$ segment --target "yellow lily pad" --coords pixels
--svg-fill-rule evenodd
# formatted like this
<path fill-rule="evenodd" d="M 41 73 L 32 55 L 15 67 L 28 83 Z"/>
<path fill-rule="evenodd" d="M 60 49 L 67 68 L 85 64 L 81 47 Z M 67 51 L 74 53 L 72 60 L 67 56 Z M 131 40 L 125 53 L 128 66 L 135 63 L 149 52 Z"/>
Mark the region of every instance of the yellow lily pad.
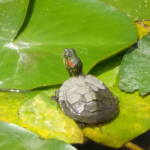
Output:
<path fill-rule="evenodd" d="M 43 94 L 39 94 L 32 99 L 31 99 L 26 102 L 25 103 L 19 110 L 19 116 L 23 122 L 24 123 L 30 126 L 35 128 L 37 133 L 42 137 L 47 138 L 45 139 L 52 138 L 60 139 L 69 143 L 83 143 L 83 134 L 81 130 L 75 122 L 75 121 L 67 117 L 61 110 L 57 102 L 51 100 L 49 96 Z"/>
<path fill-rule="evenodd" d="M 62 140 L 68 143 L 82 143 L 83 141 L 83 134 L 82 132 L 75 122 L 71 119 L 65 116 L 61 111 L 57 103 L 51 100 L 49 96 L 43 94 L 37 95 L 38 92 L 39 94 L 39 90 L 35 90 L 35 91 L 24 93 L 4 92 L 0 92 L 0 120 L 3 121 L 16 124 L 17 125 L 21 126 L 39 135 L 43 138 L 53 138 L 57 139 Z M 52 89 L 48 91 L 50 95 L 51 94 L 54 95 L 55 88 L 53 87 Z M 43 118 L 36 119 L 34 121 L 34 117 L 38 117 L 38 116 Z M 47 92 L 45 90 L 41 90 L 42 94 Z M 27 104 L 31 103 L 29 106 Z"/>
<path fill-rule="evenodd" d="M 29 99 L 33 98 L 37 93 L 37 91 L 24 93 L 7 92 L 4 92 L 0 91 L 0 120 L 2 121 L 9 122 L 19 125 L 20 125 L 23 123 L 19 120 L 18 115 L 18 110 L 24 103 L 26 101 Z"/>

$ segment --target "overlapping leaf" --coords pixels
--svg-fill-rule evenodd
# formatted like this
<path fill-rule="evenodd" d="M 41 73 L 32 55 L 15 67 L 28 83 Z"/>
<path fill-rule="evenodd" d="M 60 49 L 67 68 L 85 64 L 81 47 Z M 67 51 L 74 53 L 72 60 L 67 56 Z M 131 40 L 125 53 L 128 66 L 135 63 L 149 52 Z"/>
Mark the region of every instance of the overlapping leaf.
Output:
<path fill-rule="evenodd" d="M 19 116 L 24 123 L 36 129 L 38 134 L 40 134 L 42 137 L 47 138 L 55 137 L 55 138 L 63 140 L 69 143 L 83 143 L 83 136 L 82 132 L 79 128 L 77 124 L 71 119 L 64 115 L 64 114 L 60 109 L 59 105 L 55 102 L 50 99 L 49 96 L 42 94 L 40 94 L 38 95 L 32 99 L 27 101 L 19 110 Z"/>
<path fill-rule="evenodd" d="M 136 22 L 136 25 L 138 29 L 139 39 L 140 39 L 144 36 L 149 32 L 150 32 L 150 21 L 140 21 Z"/>
<path fill-rule="evenodd" d="M 55 94 L 55 88 L 51 89 L 53 90 L 49 89 L 47 92 L 51 95 L 50 96 L 42 95 L 37 95 L 38 91 L 38 90 L 30 92 L 24 93 L 4 92 L 0 92 L 0 120 L 13 123 L 26 128 L 27 129 L 39 135 L 44 139 L 51 138 L 62 140 L 69 143 L 82 143 L 83 141 L 83 135 L 80 129 L 75 122 L 71 119 L 65 116 L 61 111 L 57 103 L 51 100 L 50 97 L 51 96 Z M 44 89 L 41 93 L 46 93 Z"/>
<path fill-rule="evenodd" d="M 122 50 L 135 42 L 137 37 L 137 30 L 135 24 L 125 15 L 113 7 L 97 0 L 87 1 L 89 0 L 58 0 L 57 2 L 52 0 L 35 0 L 37 1 L 32 0 L 30 3 L 27 16 L 24 24 L 16 40 L 12 42 L 9 42 L 1 39 L 0 52 L 0 88 L 30 89 L 39 86 L 43 86 L 51 84 L 56 84 L 62 82 L 68 78 L 67 73 L 63 67 L 61 55 L 64 48 L 72 48 L 76 49 L 84 64 L 84 72 L 86 73 L 99 61 Z"/>
<path fill-rule="evenodd" d="M 148 33 L 148 34 L 138 41 L 136 45 L 129 48 L 123 58 L 123 62 L 122 60 L 119 76 L 119 85 L 120 89 L 125 91 L 128 92 L 132 92 L 135 90 L 139 90 L 140 95 L 144 95 L 150 92 L 150 53 L 150 33 Z"/>
<path fill-rule="evenodd" d="M 28 8 L 29 0 L 4 0 L 0 1 L 0 15 L 1 13 L 0 20 L 0 36 L 4 38 L 11 40 L 9 41 L 13 41 L 13 40 L 16 36 L 24 21 L 26 14 Z"/>
<path fill-rule="evenodd" d="M 146 20 L 150 19 L 150 0 L 139 0 L 135 1 L 131 0 L 100 0 L 103 1 L 115 7 L 119 10 L 125 13 L 127 16 L 136 21 L 139 20 Z"/>
<path fill-rule="evenodd" d="M 75 148 L 68 144 L 62 141 L 54 139 L 48 139 L 46 140 L 42 139 L 37 135 L 23 128 L 11 123 L 1 122 L 0 120 L 0 144 L 0 149 L 3 150 L 39 150 L 72 150 L 76 150 Z"/>

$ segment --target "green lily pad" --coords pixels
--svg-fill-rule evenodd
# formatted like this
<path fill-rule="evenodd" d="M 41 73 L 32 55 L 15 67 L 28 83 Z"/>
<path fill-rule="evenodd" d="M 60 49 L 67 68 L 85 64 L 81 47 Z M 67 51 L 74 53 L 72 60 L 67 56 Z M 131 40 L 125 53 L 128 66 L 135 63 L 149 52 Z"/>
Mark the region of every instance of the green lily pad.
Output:
<path fill-rule="evenodd" d="M 138 41 L 136 45 L 129 48 L 123 58 L 123 62 L 122 60 L 119 76 L 119 85 L 120 89 L 125 91 L 128 92 L 134 92 L 134 90 L 139 90 L 140 95 L 144 95 L 150 92 L 150 53 L 150 33 L 148 33 L 148 34 Z"/>
<path fill-rule="evenodd" d="M 11 41 L 13 41 L 22 25 L 24 21 L 26 14 L 28 8 L 29 0 L 4 0 L 0 1 L 0 32 L 0 36 L 9 39 Z"/>
<path fill-rule="evenodd" d="M 146 20 L 150 19 L 150 1 L 148 0 L 139 0 L 135 1 L 129 0 L 100 0 L 103 1 L 115 7 L 119 10 L 125 13 L 127 16 L 136 21 L 139 20 Z"/>
<path fill-rule="evenodd" d="M 23 128 L 11 123 L 1 122 L 0 120 L 0 149 L 3 150 L 7 150 L 11 149 L 16 150 L 50 150 L 48 149 L 55 150 L 76 150 L 75 148 L 68 144 L 62 141 L 55 139 L 50 139 L 44 140 L 42 139 L 37 135 Z"/>
<path fill-rule="evenodd" d="M 71 119 L 64 115 L 65 114 L 61 111 L 59 106 L 58 103 L 50 99 L 49 96 L 42 94 L 40 94 L 38 95 L 32 99 L 27 101 L 19 110 L 19 116 L 24 123 L 33 127 L 36 129 L 37 129 L 37 133 L 41 135 L 43 137 L 47 139 L 48 138 L 54 138 L 59 139 L 65 141 L 69 143 L 83 143 L 83 134 L 82 132 L 76 123 Z"/>
<path fill-rule="evenodd" d="M 20 90 L 30 89 L 41 86 L 56 84 L 64 82 L 69 77 L 66 70 L 64 69 L 62 61 L 62 53 L 64 48 L 74 48 L 77 52 L 83 61 L 85 74 L 98 62 L 117 53 L 136 42 L 137 36 L 137 29 L 134 23 L 125 15 L 113 7 L 97 0 L 87 1 L 89 0 L 58 0 L 57 2 L 52 0 L 37 0 L 35 1 L 30 1 L 30 3 L 27 16 L 23 26 L 16 40 L 12 42 L 1 40 L 1 42 L 5 43 L 0 45 L 0 58 L 1 62 L 0 69 L 0 88 L 11 89 L 22 89 Z"/>

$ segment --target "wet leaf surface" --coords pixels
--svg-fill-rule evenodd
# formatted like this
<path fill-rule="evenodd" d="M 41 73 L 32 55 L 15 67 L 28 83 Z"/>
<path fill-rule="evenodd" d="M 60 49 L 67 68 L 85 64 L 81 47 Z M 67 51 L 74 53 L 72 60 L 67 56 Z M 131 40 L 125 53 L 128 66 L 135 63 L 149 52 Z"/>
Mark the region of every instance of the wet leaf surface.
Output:
<path fill-rule="evenodd" d="M 0 144 L 0 149 L 3 150 L 39 150 L 63 150 L 76 150 L 75 148 L 68 144 L 62 141 L 54 139 L 48 139 L 46 140 L 42 139 L 37 135 L 23 128 L 11 123 L 1 122 L 0 120 Z"/>
<path fill-rule="evenodd" d="M 128 92 L 132 92 L 136 90 L 139 90 L 140 95 L 144 95 L 150 92 L 150 68 L 149 70 L 150 66 L 150 33 L 148 33 L 148 34 L 138 41 L 136 45 L 129 48 L 123 58 L 123 62 L 122 60 L 119 76 L 119 85 L 120 89 L 125 91 Z"/>
<path fill-rule="evenodd" d="M 1 13 L 0 20 L 0 36 L 4 38 L 9 39 L 11 41 L 13 41 L 21 27 L 24 21 L 26 14 L 28 8 L 29 0 L 3 0 L 1 1 L 0 2 L 0 15 Z"/>
<path fill-rule="evenodd" d="M 16 40 L 12 42 L 2 39 L 0 41 L 0 58 L 1 62 L 0 67 L 0 88 L 15 89 L 31 89 L 36 87 L 61 83 L 65 81 L 68 77 L 67 71 L 64 69 L 62 61 L 62 53 L 65 48 L 73 48 L 76 50 L 84 64 L 84 73 L 86 73 L 98 62 L 122 50 L 136 42 L 137 36 L 137 29 L 134 23 L 125 15 L 113 7 L 97 0 L 90 1 L 86 0 L 79 0 L 75 1 L 71 0 L 63 0 L 59 1 L 47 0 L 43 1 L 39 0 L 31 0 L 29 6 L 27 15 L 23 26 Z"/>

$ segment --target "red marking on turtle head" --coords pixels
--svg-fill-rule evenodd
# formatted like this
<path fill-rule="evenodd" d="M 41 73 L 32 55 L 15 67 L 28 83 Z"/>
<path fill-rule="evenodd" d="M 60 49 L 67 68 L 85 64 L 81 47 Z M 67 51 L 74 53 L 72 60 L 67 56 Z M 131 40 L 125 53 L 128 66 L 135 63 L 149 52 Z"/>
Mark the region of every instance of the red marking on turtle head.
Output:
<path fill-rule="evenodd" d="M 74 66 L 74 65 L 68 58 L 68 62 L 69 66 L 73 68 Z"/>

